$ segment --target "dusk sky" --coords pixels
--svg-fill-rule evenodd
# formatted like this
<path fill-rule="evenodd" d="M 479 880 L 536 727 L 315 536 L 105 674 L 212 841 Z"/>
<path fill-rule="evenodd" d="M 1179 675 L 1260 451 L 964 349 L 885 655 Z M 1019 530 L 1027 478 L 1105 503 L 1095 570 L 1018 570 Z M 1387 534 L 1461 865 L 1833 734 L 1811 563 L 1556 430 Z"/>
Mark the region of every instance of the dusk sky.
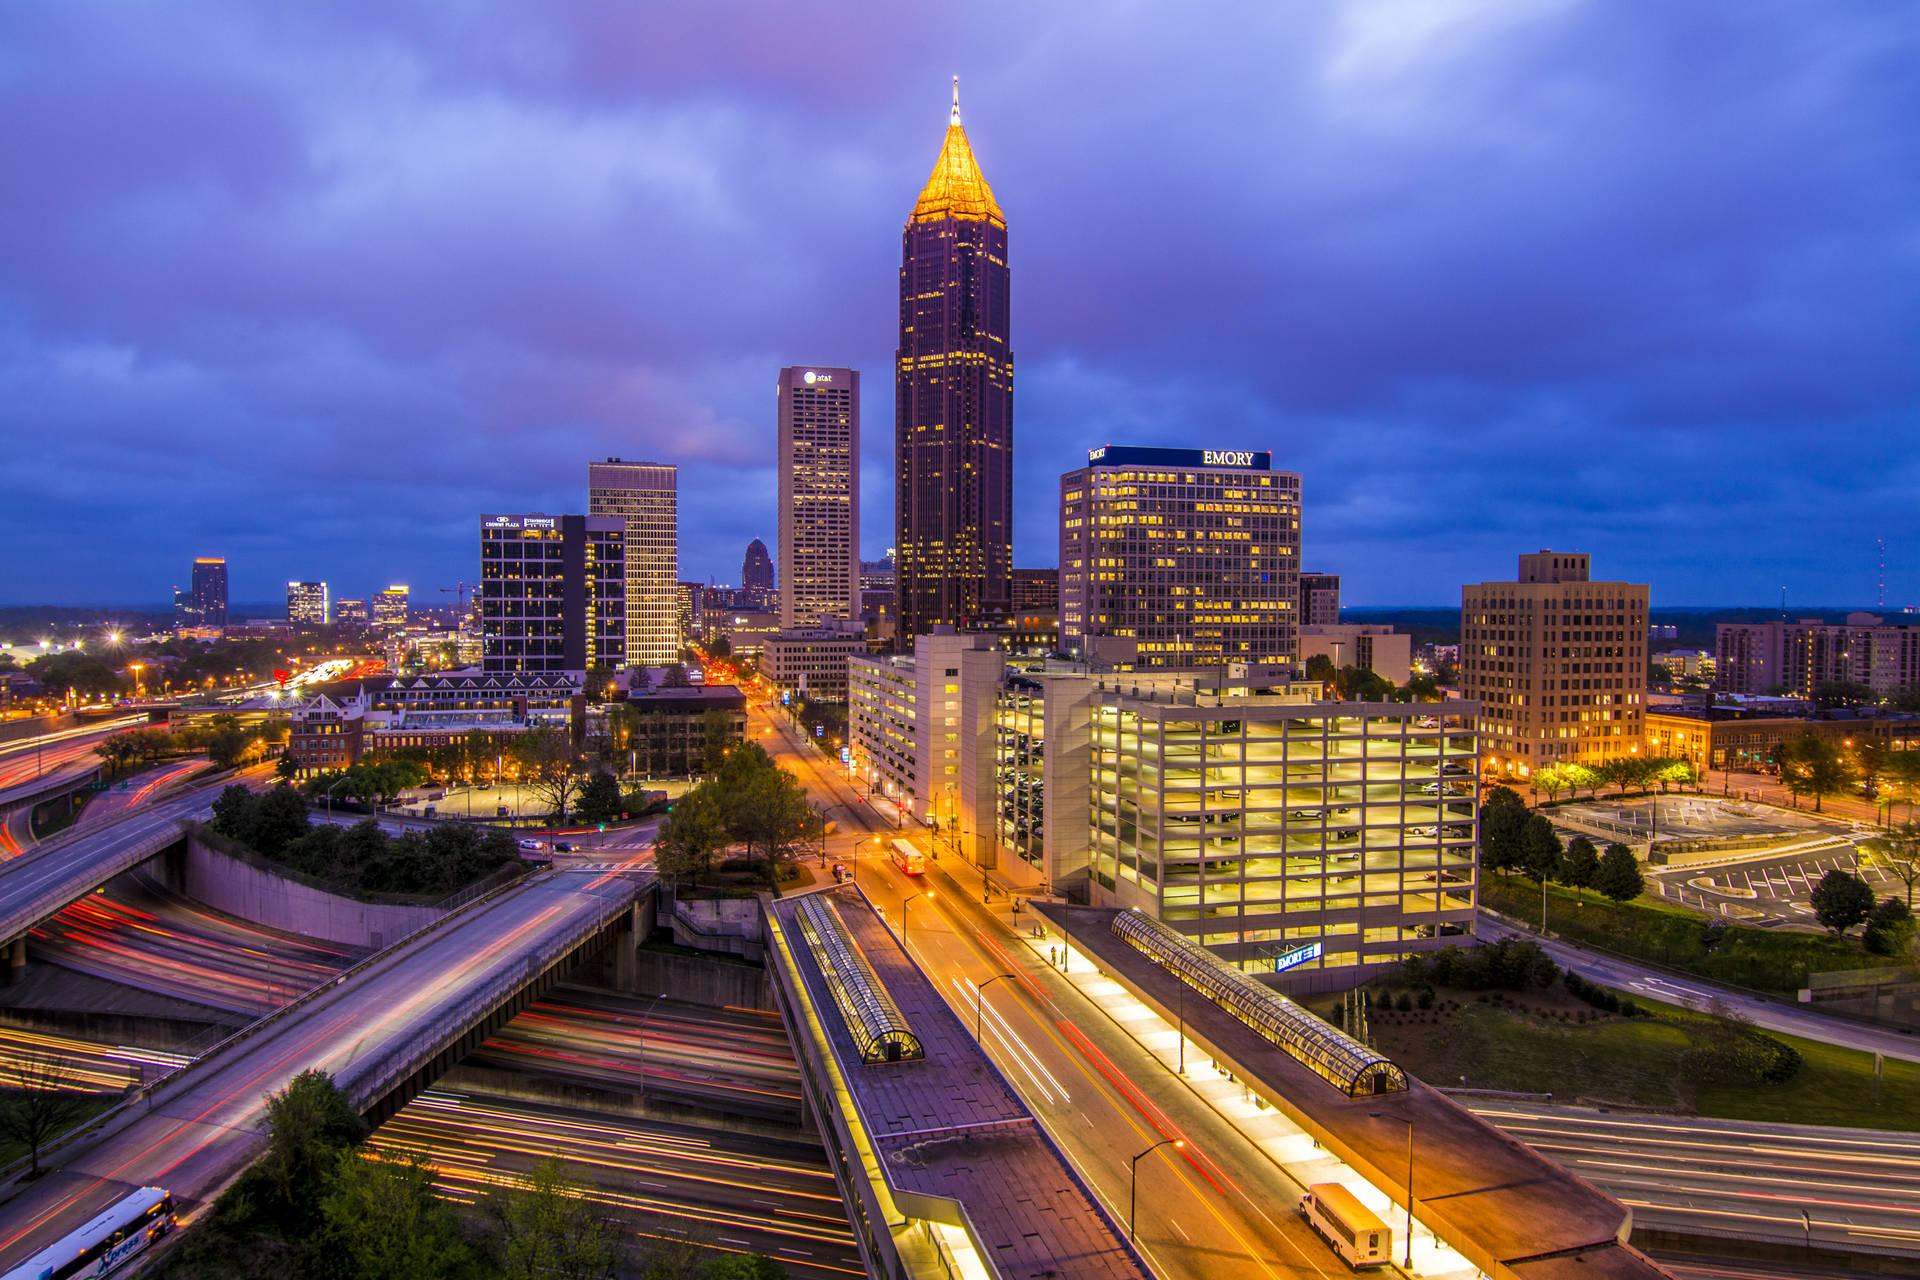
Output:
<path fill-rule="evenodd" d="M 1546 547 L 1592 552 L 1596 576 L 1649 582 L 1658 605 L 1873 602 L 1876 537 L 1886 540 L 1888 604 L 1920 602 L 1920 28 L 1912 3 L 1377 3 L 1214 6 L 522 3 L 146 4 L 16 0 L 0 12 L 0 437 L 7 443 L 0 603 L 162 604 L 196 555 L 227 555 L 235 604 L 278 599 L 288 578 L 325 578 L 339 597 L 407 581 L 422 604 L 476 571 L 480 511 L 584 511 L 587 461 L 612 455 L 680 464 L 682 576 L 735 583 L 748 539 L 774 540 L 774 377 L 788 363 L 852 364 L 864 374 L 863 552 L 884 552 L 892 532 L 892 375 L 901 226 L 939 150 L 955 73 L 970 139 L 1009 220 L 1015 357 L 1016 565 L 1056 564 L 1057 478 L 1101 442 L 1268 450 L 1305 480 L 1305 568 L 1344 573 L 1347 604 L 1458 604 L 1461 582 L 1512 577 L 1515 553 Z"/>

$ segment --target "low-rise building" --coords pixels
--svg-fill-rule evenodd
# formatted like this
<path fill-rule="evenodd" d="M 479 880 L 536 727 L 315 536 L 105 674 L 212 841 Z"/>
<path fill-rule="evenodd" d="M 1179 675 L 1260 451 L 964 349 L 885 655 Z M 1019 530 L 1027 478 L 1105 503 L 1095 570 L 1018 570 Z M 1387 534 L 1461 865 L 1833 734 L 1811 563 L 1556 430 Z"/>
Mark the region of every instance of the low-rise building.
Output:
<path fill-rule="evenodd" d="M 656 687 L 612 705 L 626 710 L 626 749 L 631 770 L 653 778 L 687 776 L 699 772 L 710 735 L 718 733 L 724 743 L 740 741 L 745 729 L 748 704 L 744 694 L 731 685 L 678 687 Z M 616 734 L 615 748 L 623 746 Z"/>
<path fill-rule="evenodd" d="M 1352 667 L 1371 671 L 1397 685 L 1405 685 L 1411 677 L 1411 635 L 1396 633 L 1392 626 L 1366 624 L 1305 625 L 1301 629 L 1301 656 L 1303 661 L 1318 655 L 1329 657 L 1336 669 Z"/>
<path fill-rule="evenodd" d="M 529 730 L 545 727 L 564 729 L 577 743 L 584 735 L 586 702 L 580 676 L 563 674 L 490 674 L 471 669 L 399 676 L 370 676 L 320 687 L 292 708 L 289 747 L 303 774 L 349 766 L 368 756 L 376 757 L 408 749 L 445 747 L 479 733 L 498 746 Z"/>
<path fill-rule="evenodd" d="M 757 659 L 767 637 L 781 630 L 778 612 L 740 609 L 716 610 L 710 602 L 704 613 L 708 643 L 724 637 L 728 642 L 730 659 L 737 664 L 753 664 Z"/>
<path fill-rule="evenodd" d="M 847 664 L 850 657 L 867 652 L 865 629 L 858 621 L 830 620 L 819 626 L 784 630 L 765 636 L 756 662 L 760 674 L 777 688 L 824 701 L 845 702 L 848 688 Z"/>
<path fill-rule="evenodd" d="M 1686 759 L 1702 771 L 1773 772 L 1777 750 L 1786 743 L 1810 736 L 1846 750 L 1871 740 L 1894 750 L 1920 749 L 1920 717 L 1899 715 L 1862 715 L 1846 712 L 1818 714 L 1786 714 L 1777 710 L 1690 706 L 1649 708 L 1646 717 L 1646 751 L 1650 756 Z"/>

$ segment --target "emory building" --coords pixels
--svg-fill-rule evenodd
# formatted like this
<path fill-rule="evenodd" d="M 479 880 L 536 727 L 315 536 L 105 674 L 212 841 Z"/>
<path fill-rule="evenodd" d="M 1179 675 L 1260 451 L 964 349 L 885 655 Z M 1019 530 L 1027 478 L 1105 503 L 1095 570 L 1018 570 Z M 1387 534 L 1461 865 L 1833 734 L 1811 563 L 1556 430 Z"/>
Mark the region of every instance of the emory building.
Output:
<path fill-rule="evenodd" d="M 779 610 L 784 628 L 809 628 L 829 619 L 851 620 L 859 618 L 860 573 L 858 552 L 859 468 L 859 376 L 857 370 L 817 367 L 782 368 L 778 385 Z"/>
<path fill-rule="evenodd" d="M 1463 586 L 1460 673 L 1462 695 L 1483 704 L 1479 733 L 1487 774 L 1523 778 L 1542 767 L 1568 762 L 1592 765 L 1640 751 L 1644 732 L 1649 586 L 1591 580 L 1589 555 L 1544 550 L 1520 556 L 1516 581 L 1470 584 Z"/>
<path fill-rule="evenodd" d="M 1273 471 L 1271 452 L 1103 446 L 1089 451 L 1087 466 L 1061 476 L 1059 601 L 1061 649 L 1090 662 L 1143 668 L 1207 666 L 1233 662 L 1289 662 L 1298 658 L 1301 479 L 1296 473 Z"/>

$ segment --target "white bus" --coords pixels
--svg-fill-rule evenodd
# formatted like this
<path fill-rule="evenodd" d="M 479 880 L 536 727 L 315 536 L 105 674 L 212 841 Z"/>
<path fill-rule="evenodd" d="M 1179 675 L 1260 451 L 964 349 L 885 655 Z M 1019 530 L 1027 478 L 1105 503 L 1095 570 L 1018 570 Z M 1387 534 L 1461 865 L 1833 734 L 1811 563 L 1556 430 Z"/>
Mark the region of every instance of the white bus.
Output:
<path fill-rule="evenodd" d="M 12 1270 L 0 1280 L 67 1280 L 71 1277 L 100 1277 L 112 1273 L 175 1227 L 174 1207 L 170 1194 L 162 1188 L 146 1187 L 126 1196 L 81 1227 Z"/>
<path fill-rule="evenodd" d="M 1352 1269 L 1389 1265 L 1393 1247 L 1392 1232 L 1383 1221 L 1364 1206 L 1346 1186 L 1336 1183 L 1310 1184 L 1300 1203 L 1300 1211 L 1310 1225 Z"/>
<path fill-rule="evenodd" d="M 925 873 L 925 856 L 907 840 L 896 838 L 891 841 L 892 858 L 903 874 L 910 876 L 919 876 Z"/>

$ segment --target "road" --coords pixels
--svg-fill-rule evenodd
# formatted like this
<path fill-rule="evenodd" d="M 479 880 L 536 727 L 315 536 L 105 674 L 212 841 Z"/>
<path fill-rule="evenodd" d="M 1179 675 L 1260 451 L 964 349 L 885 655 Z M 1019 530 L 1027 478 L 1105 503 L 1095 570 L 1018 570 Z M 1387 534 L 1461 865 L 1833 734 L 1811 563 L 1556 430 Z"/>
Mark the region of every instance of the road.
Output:
<path fill-rule="evenodd" d="M 1161 1277 L 1336 1277 L 1350 1273 L 1292 1210 L 1298 1194 L 1262 1151 L 1185 1088 L 1168 1088 L 1166 1071 L 1155 1064 L 1130 1079 L 1129 1068 L 1148 1060 L 1132 1040 L 1045 965 L 1029 963 L 1007 918 L 984 910 L 979 874 L 967 869 L 948 875 L 953 859 L 936 862 L 923 881 L 906 878 L 885 858 L 868 855 L 874 834 L 890 837 L 816 749 L 789 735 L 760 708 L 750 715 L 749 732 L 781 763 L 792 768 L 841 826 L 841 834 L 829 838 L 829 855 L 855 859 L 857 883 L 897 925 L 905 908 L 907 948 L 964 1020 L 973 1021 L 976 986 L 1016 967 L 1047 994 L 1044 1006 L 1012 982 L 989 986 L 982 1000 L 987 1051 L 1118 1222 L 1126 1221 L 1133 1157 L 1168 1136 L 1182 1135 L 1186 1149 L 1165 1148 L 1139 1164 L 1138 1246 Z M 908 831 L 924 848 L 926 833 Z"/>
<path fill-rule="evenodd" d="M 1895 1031 L 1839 1019 L 1718 986 L 1697 978 L 1683 978 L 1620 958 L 1588 950 L 1558 939 L 1548 939 L 1541 943 L 1554 962 L 1600 984 L 1665 1002 L 1704 1007 L 1717 999 L 1761 1028 L 1903 1060 L 1920 1063 L 1920 1038 Z M 1537 933 L 1508 924 L 1482 911 L 1477 927 L 1478 936 L 1489 941 L 1515 936 L 1539 942 Z"/>
<path fill-rule="evenodd" d="M 142 715 L 91 724 L 9 743 L 0 748 L 0 804 L 10 803 L 16 791 L 23 796 L 33 789 L 31 785 L 45 776 L 62 770 L 76 776 L 104 763 L 92 750 L 99 742 L 130 727 L 146 724 L 146 717 Z"/>
<path fill-rule="evenodd" d="M 0 1207 L 0 1271 L 80 1224 L 106 1202 L 144 1184 L 167 1186 L 189 1216 L 256 1155 L 263 1141 L 265 1098 L 309 1066 L 329 1072 L 348 1089 L 366 1080 L 390 1060 L 411 1055 L 443 1029 L 443 1020 L 476 990 L 520 979 L 529 950 L 604 914 L 609 900 L 629 897 L 633 886 L 614 874 L 554 872 L 540 875 L 380 958 L 362 972 L 265 1024 L 223 1054 L 196 1065 L 177 1089 L 162 1085 L 158 1105 L 77 1151 L 59 1157 L 60 1167 Z"/>
<path fill-rule="evenodd" d="M 778 1260 L 794 1277 L 819 1280 L 865 1275 L 840 1196 L 818 1144 L 620 1117 L 539 1103 L 434 1090 L 424 1094 L 383 1125 L 368 1142 L 371 1149 L 398 1154 L 417 1152 L 433 1164 L 436 1184 L 446 1193 L 470 1202 L 546 1158 L 558 1158 L 591 1198 L 638 1236 L 681 1240 L 735 1253 L 761 1253 Z"/>
<path fill-rule="evenodd" d="M 1470 1109 L 1611 1193 L 1633 1209 L 1636 1224 L 1784 1239 L 1875 1253 L 1892 1252 L 1920 1256 L 1920 1134 L 1692 1118 L 1626 1115 L 1527 1103 L 1471 1101 Z"/>

